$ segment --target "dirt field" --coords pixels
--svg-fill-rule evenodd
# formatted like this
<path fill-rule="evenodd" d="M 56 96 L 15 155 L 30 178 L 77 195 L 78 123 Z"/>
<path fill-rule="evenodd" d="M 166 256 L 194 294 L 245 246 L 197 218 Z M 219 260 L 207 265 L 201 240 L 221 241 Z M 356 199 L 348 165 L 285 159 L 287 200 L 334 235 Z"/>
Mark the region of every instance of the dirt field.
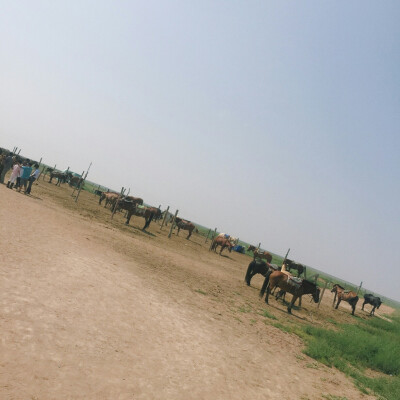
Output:
<path fill-rule="evenodd" d="M 303 299 L 303 308 L 294 310 L 292 316 L 287 315 L 285 307 L 272 298 L 268 307 L 257 297 L 262 278 L 256 276 L 248 288 L 243 279 L 250 257 L 236 253 L 219 256 L 210 252 L 202 237 L 195 235 L 188 242 L 185 232 L 167 239 L 168 229 L 161 230 L 153 222 L 147 234 L 140 231 L 144 223 L 143 219 L 134 216 L 129 227 L 124 227 L 122 215 L 118 215 L 111 221 L 110 212 L 97 204 L 98 198 L 83 192 L 76 206 L 67 185 L 59 188 L 40 180 L 38 185 L 33 185 L 32 196 L 25 196 L 0 184 L 0 275 L 0 325 L 1 337 L 0 362 L 0 399 L 311 399 L 320 399 L 338 396 L 353 400 L 374 398 L 360 393 L 342 373 L 319 364 L 302 353 L 302 343 L 298 337 L 281 331 L 270 324 L 272 320 L 261 315 L 265 309 L 280 320 L 327 325 L 330 318 L 351 322 L 350 307 L 346 304 L 333 312 L 331 294 L 326 292 L 320 310 L 307 298 Z M 378 313 L 391 312 L 389 308 L 382 306 Z M 357 314 L 367 317 L 358 307 Z"/>

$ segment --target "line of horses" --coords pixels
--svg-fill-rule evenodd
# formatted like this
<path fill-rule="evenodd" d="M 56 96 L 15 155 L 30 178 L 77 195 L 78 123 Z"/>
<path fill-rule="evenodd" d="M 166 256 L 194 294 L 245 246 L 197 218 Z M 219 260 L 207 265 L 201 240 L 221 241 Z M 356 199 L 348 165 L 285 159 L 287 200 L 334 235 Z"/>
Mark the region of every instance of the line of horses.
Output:
<path fill-rule="evenodd" d="M 126 212 L 126 220 L 125 224 L 129 225 L 132 215 L 143 217 L 145 219 L 145 223 L 142 229 L 144 231 L 148 228 L 153 220 L 156 221 L 161 219 L 166 211 L 162 212 L 159 208 L 147 206 L 144 205 L 143 199 L 137 197 L 120 195 L 120 194 L 113 192 L 100 192 L 99 203 L 100 206 L 104 200 L 104 207 L 109 206 L 113 213 L 125 210 Z M 187 230 L 188 234 L 187 239 L 189 239 L 196 228 L 192 222 L 176 217 L 174 221 L 174 228 L 177 228 L 177 237 L 179 234 L 180 230 Z M 173 217 L 171 214 L 169 222 L 173 222 Z"/>
<path fill-rule="evenodd" d="M 296 263 L 291 260 L 285 259 L 281 267 L 271 264 L 259 258 L 254 258 L 248 266 L 245 277 L 246 284 L 250 286 L 252 277 L 257 274 L 264 276 L 264 281 L 260 291 L 261 298 L 265 295 L 265 303 L 269 304 L 269 295 L 278 289 L 280 289 L 275 296 L 276 300 L 284 296 L 286 292 L 292 294 L 292 299 L 287 308 L 289 314 L 292 308 L 298 298 L 304 295 L 311 295 L 312 299 L 315 303 L 319 303 L 320 299 L 320 290 L 316 284 L 306 279 L 295 278 L 290 272 L 289 267 Z M 341 301 L 346 301 L 352 307 L 352 315 L 354 315 L 356 306 L 359 300 L 358 294 L 353 291 L 346 291 L 340 284 L 334 284 L 330 292 L 335 293 L 334 302 L 336 302 L 335 310 L 337 309 Z M 372 308 L 369 315 L 374 315 L 375 309 L 378 309 L 382 303 L 381 299 L 371 294 L 365 294 L 362 309 L 363 311 L 366 304 L 370 304 Z M 297 268 L 298 275 L 301 275 Z"/>

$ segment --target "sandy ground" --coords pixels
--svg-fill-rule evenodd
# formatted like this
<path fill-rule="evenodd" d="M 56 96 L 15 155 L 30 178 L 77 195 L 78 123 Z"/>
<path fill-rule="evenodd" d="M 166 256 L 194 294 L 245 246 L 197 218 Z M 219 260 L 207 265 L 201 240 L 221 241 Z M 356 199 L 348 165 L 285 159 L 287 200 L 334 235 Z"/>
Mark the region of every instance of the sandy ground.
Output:
<path fill-rule="evenodd" d="M 73 202 L 70 189 L 66 186 L 59 188 L 41 181 L 32 188 L 33 196 L 26 196 L 0 185 L 0 325 L 1 338 L 0 359 L 0 399 L 295 399 L 322 399 L 329 395 L 355 400 L 374 398 L 360 393 L 342 373 L 322 365 L 302 354 L 303 345 L 297 337 L 271 326 L 268 319 L 261 315 L 266 308 L 280 320 L 294 319 L 301 322 L 323 325 L 330 314 L 351 320 L 349 306 L 332 311 L 332 298 L 327 293 L 320 309 L 304 300 L 302 310 L 295 310 L 293 316 L 288 316 L 283 305 L 272 300 L 269 307 L 257 298 L 262 279 L 255 277 L 250 288 L 242 282 L 250 258 L 235 252 L 222 257 L 208 251 L 208 244 L 198 235 L 188 242 L 183 235 L 167 238 L 168 229 L 160 230 L 159 225 L 153 224 L 146 235 L 139 230 L 144 221 L 136 216 L 129 227 L 123 227 L 122 215 L 110 220 L 109 211 L 98 205 L 94 196 L 83 192 L 77 207 Z M 92 208 L 88 211 L 79 208 L 79 204 Z"/>

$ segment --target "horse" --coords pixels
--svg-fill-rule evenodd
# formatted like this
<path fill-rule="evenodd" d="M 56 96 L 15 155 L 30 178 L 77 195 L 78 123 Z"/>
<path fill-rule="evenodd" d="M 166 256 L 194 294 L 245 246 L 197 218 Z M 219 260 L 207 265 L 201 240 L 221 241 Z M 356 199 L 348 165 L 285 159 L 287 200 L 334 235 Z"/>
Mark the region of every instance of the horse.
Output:
<path fill-rule="evenodd" d="M 375 309 L 379 309 L 379 308 L 382 303 L 381 299 L 378 297 L 374 296 L 371 294 L 365 294 L 364 297 L 364 302 L 362 306 L 362 310 L 364 310 L 364 305 L 367 304 L 371 304 L 373 308 L 372 309 L 370 313 L 371 316 L 375 314 L 374 313 Z"/>
<path fill-rule="evenodd" d="M 256 259 L 258 260 L 254 260 L 249 264 L 245 277 L 245 281 L 249 287 L 250 283 L 253 276 L 257 274 L 260 274 L 265 277 L 269 270 L 279 270 L 280 268 L 272 264 L 268 264 L 268 263 L 260 259 Z"/>
<path fill-rule="evenodd" d="M 287 308 L 289 314 L 291 314 L 291 310 L 296 300 L 300 297 L 306 294 L 311 294 L 313 299 L 315 303 L 319 303 L 320 290 L 315 283 L 305 280 L 300 280 L 300 282 L 293 281 L 293 279 L 284 273 L 280 271 L 274 271 L 272 272 L 268 272 L 265 279 L 262 287 L 260 291 L 260 297 L 264 297 L 263 296 L 267 288 L 267 291 L 265 301 L 268 305 L 268 298 L 271 291 L 277 287 L 281 289 L 285 292 L 289 292 L 293 295 L 291 302 Z M 276 297 L 277 299 L 281 292 L 277 293 Z"/>
<path fill-rule="evenodd" d="M 77 188 L 79 188 L 83 181 L 83 178 L 78 176 L 72 176 L 69 181 L 69 185 L 70 187 L 75 186 Z"/>
<path fill-rule="evenodd" d="M 355 310 L 357 302 L 358 302 L 359 298 L 355 292 L 351 291 L 346 292 L 343 287 L 338 284 L 334 284 L 332 290 L 330 292 L 335 293 L 335 297 L 334 302 L 336 298 L 337 295 L 337 303 L 335 307 L 336 310 L 342 300 L 347 302 L 351 305 L 352 309 L 352 315 L 354 315 Z"/>
<path fill-rule="evenodd" d="M 300 277 L 300 275 L 302 275 L 306 269 L 302 264 L 300 264 L 288 259 L 286 259 L 284 263 L 285 263 L 287 271 L 289 271 L 289 273 L 292 269 L 297 270 L 298 275 L 296 276 Z"/>
<path fill-rule="evenodd" d="M 49 183 L 51 183 L 53 178 L 57 178 L 57 183 L 55 184 L 59 187 L 61 183 L 66 183 L 67 181 L 68 180 L 72 178 L 72 173 L 68 172 L 69 173 L 63 172 L 52 171 L 50 174 Z"/>
<path fill-rule="evenodd" d="M 218 246 L 222 246 L 221 247 L 219 254 L 220 255 L 227 246 L 230 253 L 234 245 L 229 241 L 229 239 L 223 237 L 219 237 L 217 236 L 213 241 L 210 248 L 211 252 L 213 249 L 215 253 Z"/>
<path fill-rule="evenodd" d="M 118 199 L 119 195 L 118 193 L 110 192 L 102 192 L 99 199 L 99 205 L 101 205 L 102 201 L 105 200 L 105 204 L 104 207 L 105 207 L 109 204 L 111 204 L 111 206 L 114 206 L 117 199 Z"/>
<path fill-rule="evenodd" d="M 131 205 L 129 208 L 123 208 L 128 211 L 127 216 L 127 218 L 125 224 L 129 226 L 130 219 L 132 215 L 140 216 L 144 218 L 145 220 L 145 224 L 142 230 L 146 230 L 149 226 L 154 217 L 161 211 L 157 208 L 153 207 L 147 207 L 142 205 L 137 202 L 131 202 L 130 201 Z M 125 201 L 125 207 L 126 205 L 127 201 Z M 143 199 L 138 199 L 141 200 Z"/>
<path fill-rule="evenodd" d="M 266 259 L 267 263 L 271 263 L 272 259 L 272 255 L 268 252 L 264 251 L 260 251 L 259 249 L 252 245 L 249 245 L 247 251 L 252 251 L 253 253 L 253 260 L 257 259 L 255 258 Z"/>
<path fill-rule="evenodd" d="M 230 235 L 223 233 L 221 233 L 216 236 L 218 237 L 228 239 L 232 245 L 236 245 L 238 242 L 238 238 L 236 238 Z"/>
<path fill-rule="evenodd" d="M 54 171 L 54 168 L 47 167 L 42 171 L 43 175 L 43 181 L 47 173 L 51 173 L 50 174 Z"/>
<path fill-rule="evenodd" d="M 188 230 L 189 232 L 187 237 L 185 238 L 188 239 L 189 239 L 192 234 L 193 230 L 195 229 L 195 225 L 192 222 L 176 217 L 175 220 L 176 227 L 178 228 L 177 235 L 178 236 L 179 236 L 179 232 L 181 229 L 184 230 Z"/>

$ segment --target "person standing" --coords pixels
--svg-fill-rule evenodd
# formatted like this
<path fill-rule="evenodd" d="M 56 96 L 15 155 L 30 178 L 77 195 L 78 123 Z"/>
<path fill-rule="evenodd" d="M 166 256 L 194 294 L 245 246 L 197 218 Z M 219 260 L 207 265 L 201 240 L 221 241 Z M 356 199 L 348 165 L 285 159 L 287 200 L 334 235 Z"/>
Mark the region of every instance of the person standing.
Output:
<path fill-rule="evenodd" d="M 14 183 L 19 176 L 21 167 L 19 162 L 20 161 L 16 160 L 14 166 L 13 166 L 11 175 L 7 185 L 8 188 L 12 189 L 14 185 Z"/>
<path fill-rule="evenodd" d="M 27 187 L 27 183 L 30 177 L 32 170 L 31 165 L 29 164 L 25 161 L 23 164 L 22 169 L 22 173 L 20 177 L 20 185 L 18 189 L 18 192 L 20 192 L 22 187 L 23 185 L 25 189 L 24 193 L 26 193 Z"/>
<path fill-rule="evenodd" d="M 3 163 L 2 164 L 3 168 L 0 174 L 0 183 L 3 183 L 4 185 L 4 181 L 5 175 L 12 166 L 13 161 L 12 154 L 13 153 L 9 153 L 9 155 L 3 159 Z"/>
<path fill-rule="evenodd" d="M 28 181 L 29 181 L 28 186 L 25 192 L 25 194 L 30 194 L 31 192 L 32 185 L 34 181 L 38 178 L 40 174 L 39 166 L 36 162 L 36 164 L 34 164 L 35 171 L 31 174 Z"/>

